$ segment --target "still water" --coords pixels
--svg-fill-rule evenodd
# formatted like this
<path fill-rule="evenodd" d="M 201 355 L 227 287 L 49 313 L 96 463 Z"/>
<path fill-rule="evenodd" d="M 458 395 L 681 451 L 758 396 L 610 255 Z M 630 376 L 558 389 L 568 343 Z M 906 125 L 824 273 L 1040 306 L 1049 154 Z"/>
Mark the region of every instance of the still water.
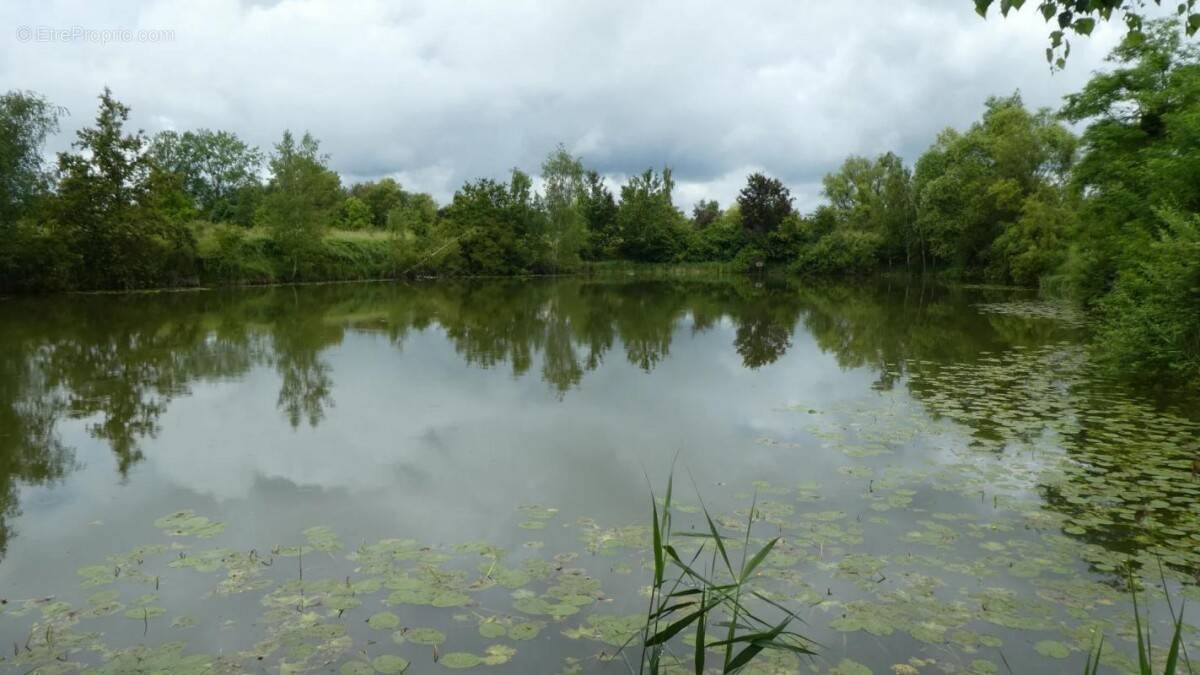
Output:
<path fill-rule="evenodd" d="M 1132 667 L 1133 614 L 1124 579 L 1132 568 L 1152 609 L 1157 640 L 1167 640 L 1165 586 L 1174 600 L 1200 600 L 1200 434 L 1194 398 L 1140 392 L 1094 375 L 1083 348 L 1087 327 L 1073 310 L 1015 290 L 933 286 L 920 281 L 814 286 L 695 277 L 652 280 L 561 280 L 328 286 L 0 300 L 0 670 L 147 672 L 437 672 L 459 666 L 502 673 L 627 672 L 638 651 L 617 652 L 645 613 L 651 487 L 661 492 L 675 460 L 676 531 L 695 526 L 701 496 L 726 534 L 739 539 L 752 515 L 752 542 L 780 536 L 755 585 L 805 618 L 801 631 L 821 644 L 815 660 L 768 653 L 751 673 L 1078 673 L 1100 631 L 1113 673 Z M 1200 637 L 1188 629 L 1191 653 L 1200 653 Z"/>

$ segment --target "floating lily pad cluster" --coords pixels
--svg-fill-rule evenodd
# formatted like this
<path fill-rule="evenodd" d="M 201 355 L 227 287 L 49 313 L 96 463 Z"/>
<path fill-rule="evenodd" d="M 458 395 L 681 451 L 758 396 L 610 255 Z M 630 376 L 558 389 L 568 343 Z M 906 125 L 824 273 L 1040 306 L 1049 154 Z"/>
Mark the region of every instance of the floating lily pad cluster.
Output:
<path fill-rule="evenodd" d="M 1011 300 L 1003 302 L 983 303 L 975 305 L 976 310 L 986 314 L 1017 317 L 1023 319 L 1049 320 L 1070 328 L 1084 328 L 1087 324 L 1087 317 L 1080 307 L 1068 301 L 1060 301 L 1033 299 Z"/>
<path fill-rule="evenodd" d="M 206 517 L 197 515 L 191 510 L 182 510 L 160 518 L 155 521 L 155 527 L 159 528 L 171 536 L 186 537 L 196 537 L 204 539 L 212 538 L 224 531 L 225 524 L 211 521 Z"/>

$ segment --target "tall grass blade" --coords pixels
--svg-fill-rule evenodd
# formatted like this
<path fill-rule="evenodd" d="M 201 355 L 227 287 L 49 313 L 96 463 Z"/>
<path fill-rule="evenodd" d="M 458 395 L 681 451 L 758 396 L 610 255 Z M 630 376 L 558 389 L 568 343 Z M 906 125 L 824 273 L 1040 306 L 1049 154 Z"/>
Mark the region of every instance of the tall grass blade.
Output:
<path fill-rule="evenodd" d="M 664 565 L 664 560 L 662 542 L 662 533 L 660 528 L 657 504 L 652 494 L 651 500 L 652 504 L 653 526 L 652 536 L 653 540 L 654 568 L 654 586 L 657 590 L 662 585 Z"/>
<path fill-rule="evenodd" d="M 1181 633 L 1183 625 L 1183 607 L 1182 604 L 1179 617 L 1172 616 L 1174 623 L 1174 633 L 1169 648 L 1167 659 L 1164 668 L 1164 675 L 1175 675 L 1177 670 L 1180 651 L 1182 643 L 1181 637 Z"/>
<path fill-rule="evenodd" d="M 733 576 L 733 569 L 726 550 L 723 539 L 719 533 L 715 524 L 706 508 L 703 509 L 704 514 L 710 529 L 711 534 L 715 542 L 722 559 L 726 566 L 730 575 Z"/>
<path fill-rule="evenodd" d="M 1142 627 L 1140 611 L 1137 599 L 1136 583 L 1130 574 L 1129 580 L 1134 611 L 1135 627 L 1137 634 L 1137 645 L 1139 664 L 1139 672 L 1143 675 L 1153 675 L 1151 664 L 1148 629 L 1145 634 Z"/>
<path fill-rule="evenodd" d="M 739 582 L 744 583 L 750 576 L 753 572 L 763 561 L 778 542 L 780 538 L 776 537 L 767 543 L 746 565 L 743 569 L 740 576 Z"/>
<path fill-rule="evenodd" d="M 1084 670 L 1084 675 L 1097 675 L 1104 644 L 1104 636 L 1102 632 L 1095 647 L 1088 657 Z"/>
<path fill-rule="evenodd" d="M 647 640 L 646 645 L 651 646 L 662 644 L 669 640 L 688 626 L 707 613 L 715 603 L 711 603 L 707 605 L 701 605 L 698 610 L 676 621 L 661 631 L 653 635 Z"/>

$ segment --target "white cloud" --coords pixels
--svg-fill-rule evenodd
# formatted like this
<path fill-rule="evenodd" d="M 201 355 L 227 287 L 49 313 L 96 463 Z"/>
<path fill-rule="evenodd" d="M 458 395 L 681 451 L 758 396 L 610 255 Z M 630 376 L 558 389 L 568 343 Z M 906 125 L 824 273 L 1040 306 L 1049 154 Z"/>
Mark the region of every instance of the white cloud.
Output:
<path fill-rule="evenodd" d="M 803 207 L 817 203 L 819 178 L 851 153 L 870 155 L 893 149 L 911 162 L 944 125 L 964 126 L 979 116 L 985 96 L 1021 90 L 1029 104 L 1056 106 L 1063 95 L 1077 89 L 1116 39 L 1118 28 L 1102 25 L 1091 40 L 1077 40 L 1067 71 L 1051 75 L 1042 57 L 1048 28 L 1032 10 L 1008 19 L 979 20 L 969 0 L 750 1 L 566 3 L 547 0 L 429 0 L 405 2 L 316 0 L 169 2 L 16 1 L 0 7 L 0 23 L 15 30 L 0 43 L 0 78 L 10 87 L 38 90 L 72 111 L 52 149 L 65 147 L 75 129 L 91 120 L 97 92 L 106 84 L 133 109 L 133 122 L 149 131 L 205 126 L 232 130 L 266 148 L 287 128 L 313 131 L 347 179 L 393 175 L 444 200 L 464 179 L 504 175 L 514 165 L 536 174 L 541 158 L 560 140 L 606 174 L 623 175 L 668 163 L 675 168 L 681 207 L 703 196 L 732 200 L 745 167 L 757 167 L 785 179 Z M 14 31 L 20 26 L 171 29 L 174 41 L 114 43 L 20 41 Z"/>

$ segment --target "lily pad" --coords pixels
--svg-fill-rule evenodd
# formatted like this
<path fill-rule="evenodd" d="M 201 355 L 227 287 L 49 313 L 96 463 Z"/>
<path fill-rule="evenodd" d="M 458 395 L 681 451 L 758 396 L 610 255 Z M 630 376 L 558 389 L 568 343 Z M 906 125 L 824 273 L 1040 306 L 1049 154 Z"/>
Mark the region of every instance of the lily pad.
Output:
<path fill-rule="evenodd" d="M 409 666 L 409 662 L 405 659 L 394 655 L 382 655 L 374 658 L 371 664 L 376 672 L 384 674 L 392 674 L 404 672 Z"/>
<path fill-rule="evenodd" d="M 441 656 L 438 663 L 445 667 L 455 669 L 465 669 L 475 667 L 480 665 L 485 662 L 482 658 L 474 654 L 463 652 L 451 652 Z"/>
<path fill-rule="evenodd" d="M 400 620 L 398 616 L 390 612 L 382 612 L 372 615 L 367 622 L 372 629 L 379 630 L 386 630 L 390 631 L 398 628 L 400 624 Z"/>
<path fill-rule="evenodd" d="M 1067 645 L 1061 642 L 1050 640 L 1044 640 L 1035 643 L 1035 650 L 1040 654 L 1047 657 L 1058 659 L 1065 659 L 1070 655 L 1071 651 Z"/>

